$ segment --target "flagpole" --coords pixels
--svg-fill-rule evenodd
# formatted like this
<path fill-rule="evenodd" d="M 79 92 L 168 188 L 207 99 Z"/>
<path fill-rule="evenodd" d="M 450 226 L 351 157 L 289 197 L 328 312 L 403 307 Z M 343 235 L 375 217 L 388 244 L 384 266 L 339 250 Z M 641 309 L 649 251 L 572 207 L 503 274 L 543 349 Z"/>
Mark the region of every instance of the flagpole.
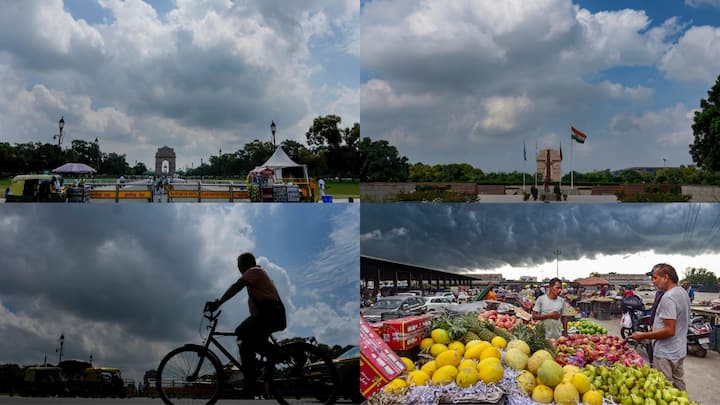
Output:
<path fill-rule="evenodd" d="M 559 172 L 560 175 L 559 180 L 559 185 L 561 192 L 562 190 L 562 155 L 561 155 L 560 155 Z M 560 154 L 561 154 L 562 148 L 562 140 L 560 143 Z"/>
<path fill-rule="evenodd" d="M 571 190 L 574 190 L 574 178 L 573 155 L 573 141 L 571 137 Z"/>
<path fill-rule="evenodd" d="M 536 138 L 536 155 L 535 153 L 536 163 L 534 173 L 535 183 L 534 181 L 535 187 L 536 189 L 537 187 L 537 164 L 538 146 L 538 142 Z"/>
<path fill-rule="evenodd" d="M 524 141 L 523 148 L 524 156 L 523 171 L 523 192 L 525 192 L 526 188 L 526 178 L 525 180 L 526 174 L 526 160 L 527 162 L 526 155 L 526 150 L 525 143 Z"/>

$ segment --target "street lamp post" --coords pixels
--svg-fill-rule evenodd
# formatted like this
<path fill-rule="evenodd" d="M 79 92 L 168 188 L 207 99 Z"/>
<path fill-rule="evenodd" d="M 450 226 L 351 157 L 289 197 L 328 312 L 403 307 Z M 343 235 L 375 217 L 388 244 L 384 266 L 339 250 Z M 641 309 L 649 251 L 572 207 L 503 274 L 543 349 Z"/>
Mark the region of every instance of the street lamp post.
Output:
<path fill-rule="evenodd" d="M 61 116 L 61 120 L 60 118 L 58 125 L 59 125 L 59 134 L 54 135 L 53 138 L 54 139 L 58 139 L 58 146 L 61 147 L 62 139 L 63 135 L 64 123 L 64 116 Z"/>
<path fill-rule="evenodd" d="M 62 359 L 64 343 L 65 338 L 64 337 L 64 333 L 62 333 L 59 339 L 59 349 L 56 350 L 59 352 L 59 356 L 58 365 L 62 360 Z"/>
<path fill-rule="evenodd" d="M 559 256 L 561 253 L 560 249 L 555 249 L 553 253 L 555 253 L 556 257 L 556 277 L 559 278 Z"/>
<path fill-rule="evenodd" d="M 271 123 L 271 128 L 273 144 L 274 148 L 276 145 L 275 137 L 276 129 L 276 125 L 273 120 Z"/>

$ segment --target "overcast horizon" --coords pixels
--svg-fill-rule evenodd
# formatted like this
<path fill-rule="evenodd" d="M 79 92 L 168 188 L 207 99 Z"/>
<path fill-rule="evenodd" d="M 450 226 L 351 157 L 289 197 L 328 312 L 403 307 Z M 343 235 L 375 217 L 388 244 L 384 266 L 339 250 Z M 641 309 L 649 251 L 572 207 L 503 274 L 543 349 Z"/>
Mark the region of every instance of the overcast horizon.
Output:
<path fill-rule="evenodd" d="M 720 204 L 552 204 L 548 205 L 486 204 L 363 204 L 361 208 L 360 254 L 454 273 L 479 275 L 498 272 L 508 279 L 517 279 L 522 275 L 536 276 L 539 280 L 557 275 L 572 280 L 588 276 L 593 272 L 604 273 L 645 274 L 657 263 L 666 262 L 674 266 L 682 279 L 687 267 L 705 268 L 720 276 Z M 556 261 L 555 249 L 560 251 Z"/>
<path fill-rule="evenodd" d="M 138 160 L 152 169 L 157 148 L 168 146 L 175 149 L 178 169 L 197 167 L 212 155 L 235 152 L 254 140 L 271 142 L 270 121 L 277 123 L 277 144 L 290 139 L 306 145 L 305 134 L 316 117 L 333 114 L 342 117 L 342 129 L 359 122 L 359 2 L 351 0 L 315 0 L 311 2 L 260 1 L 128 0 L 27 0 L 5 3 L 0 18 L 0 136 L 0 141 L 13 143 L 53 143 L 61 115 L 65 122 L 63 148 L 69 148 L 72 140 L 98 141 L 102 152 L 124 154 L 130 167 Z"/>
<path fill-rule="evenodd" d="M 507 1 L 461 0 L 451 2 L 403 0 L 362 0 L 361 13 L 360 99 L 364 130 L 373 140 L 386 140 L 412 163 L 437 164 L 468 163 L 486 172 L 534 172 L 536 148 L 563 148 L 562 172 L 578 171 L 613 170 L 639 166 L 672 167 L 692 164 L 688 145 L 693 142 L 692 118 L 720 73 L 720 0 L 671 0 L 662 2 L 581 0 Z M 588 135 L 585 144 L 571 142 L 571 125 Z M 523 147 L 528 152 L 524 162 Z"/>
<path fill-rule="evenodd" d="M 288 329 L 275 334 L 278 338 L 315 336 L 318 342 L 331 345 L 356 345 L 359 332 L 357 320 L 359 271 L 359 208 L 357 204 L 221 204 L 121 205 L 6 204 L 0 207 L 0 255 L 3 259 L 0 298 L 0 363 L 39 364 L 47 355 L 47 361 L 56 365 L 58 337 L 65 335 L 64 358 L 87 360 L 92 353 L 95 365 L 120 367 L 125 377 L 141 381 L 145 371 L 156 368 L 163 356 L 172 349 L 186 343 L 201 343 L 200 328 L 203 304 L 220 296 L 240 275 L 237 269 L 236 255 L 246 251 L 253 252 L 275 283 L 287 310 Z M 223 305 L 219 328 L 232 331 L 248 314 L 246 290 Z M 233 338 L 223 343 L 237 355 Z"/>

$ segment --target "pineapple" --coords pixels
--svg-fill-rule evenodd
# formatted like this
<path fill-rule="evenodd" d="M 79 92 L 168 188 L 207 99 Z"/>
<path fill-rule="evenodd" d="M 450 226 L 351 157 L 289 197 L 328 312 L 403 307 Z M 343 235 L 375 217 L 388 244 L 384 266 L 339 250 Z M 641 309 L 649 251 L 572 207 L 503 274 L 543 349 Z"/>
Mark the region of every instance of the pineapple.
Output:
<path fill-rule="evenodd" d="M 475 340 L 480 340 L 479 336 L 475 333 L 471 331 L 469 331 L 463 336 L 462 341 L 465 345 L 466 344 L 470 341 Z"/>
<path fill-rule="evenodd" d="M 488 329 L 486 328 L 479 328 L 476 332 L 479 338 L 482 340 L 489 342 L 497 335 Z"/>
<path fill-rule="evenodd" d="M 494 331 L 495 334 L 504 338 L 508 342 L 516 338 L 515 337 L 515 336 L 504 329 L 499 327 L 496 327 Z"/>

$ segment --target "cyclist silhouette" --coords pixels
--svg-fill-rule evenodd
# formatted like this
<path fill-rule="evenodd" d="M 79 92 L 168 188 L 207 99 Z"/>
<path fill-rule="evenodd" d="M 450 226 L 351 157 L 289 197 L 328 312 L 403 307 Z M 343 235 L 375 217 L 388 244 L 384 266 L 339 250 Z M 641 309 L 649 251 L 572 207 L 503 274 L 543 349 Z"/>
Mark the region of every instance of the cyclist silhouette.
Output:
<path fill-rule="evenodd" d="M 255 353 L 262 354 L 273 360 L 277 360 L 282 356 L 269 340 L 269 336 L 274 332 L 281 331 L 286 328 L 286 319 L 285 308 L 272 281 L 264 270 L 256 264 L 255 256 L 251 253 L 243 253 L 237 258 L 237 263 L 241 276 L 238 281 L 232 284 L 222 296 L 217 300 L 206 303 L 206 308 L 213 312 L 247 286 L 248 292 L 248 303 L 250 315 L 234 330 L 238 337 L 242 370 L 246 383 L 245 389 L 238 395 L 242 398 L 254 398 L 256 394 L 255 383 L 258 377 Z"/>

